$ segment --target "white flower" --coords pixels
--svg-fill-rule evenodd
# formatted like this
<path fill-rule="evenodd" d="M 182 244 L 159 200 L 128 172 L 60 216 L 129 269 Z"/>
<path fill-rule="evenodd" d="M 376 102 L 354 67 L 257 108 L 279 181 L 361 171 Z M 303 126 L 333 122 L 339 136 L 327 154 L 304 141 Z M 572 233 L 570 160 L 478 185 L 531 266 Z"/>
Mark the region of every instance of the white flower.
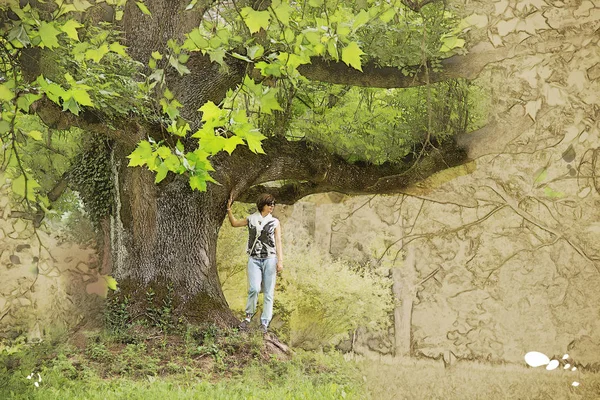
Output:
<path fill-rule="evenodd" d="M 546 368 L 548 370 L 553 370 L 557 368 L 559 364 L 559 361 L 554 359 L 550 361 Z"/>
<path fill-rule="evenodd" d="M 563 360 L 569 358 L 569 355 L 568 354 L 564 354 L 562 358 Z"/>
<path fill-rule="evenodd" d="M 580 385 L 580 383 L 575 381 L 572 383 L 572 386 L 576 387 Z"/>
<path fill-rule="evenodd" d="M 572 371 L 576 371 L 577 369 L 577 367 L 573 367 L 572 370 Z"/>
<path fill-rule="evenodd" d="M 536 367 L 548 364 L 550 361 L 548 357 L 544 354 L 539 352 L 532 351 L 534 352 L 528 352 L 524 357 L 527 364 L 532 367 Z"/>
<path fill-rule="evenodd" d="M 39 387 L 39 382 L 34 382 L 34 385 L 37 387 Z"/>
<path fill-rule="evenodd" d="M 564 369 L 568 369 L 572 366 L 571 365 L 567 363 L 564 367 Z"/>

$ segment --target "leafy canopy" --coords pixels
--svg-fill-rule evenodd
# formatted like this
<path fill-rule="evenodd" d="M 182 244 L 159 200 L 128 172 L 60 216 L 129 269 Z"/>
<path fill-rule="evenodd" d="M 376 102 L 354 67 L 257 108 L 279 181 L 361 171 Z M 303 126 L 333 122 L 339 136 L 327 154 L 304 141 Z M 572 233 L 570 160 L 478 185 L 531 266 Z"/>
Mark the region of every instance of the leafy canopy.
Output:
<path fill-rule="evenodd" d="M 402 114 L 398 106 L 389 104 L 390 93 L 383 91 L 370 92 L 384 107 L 361 108 L 361 100 L 368 91 L 349 90 L 349 100 L 339 103 L 348 108 L 330 107 L 319 115 L 301 96 L 314 86 L 297 69 L 315 57 L 342 63 L 362 72 L 366 62 L 397 67 L 406 74 L 412 73 L 407 66 L 441 58 L 461 49 L 463 43 L 458 36 L 463 28 L 452 15 L 437 5 L 431 5 L 416 13 L 408 9 L 399 0 L 343 2 L 316 0 L 305 2 L 274 0 L 263 10 L 222 1 L 214 2 L 199 25 L 185 35 L 184 41 L 169 40 L 166 48 L 155 49 L 145 66 L 131 59 L 113 24 L 105 23 L 94 26 L 83 22 L 78 16 L 89 11 L 94 4 L 81 0 L 48 2 L 41 9 L 10 0 L 0 5 L 0 12 L 9 16 L 1 27 L 0 99 L 2 110 L 0 125 L 0 144 L 3 148 L 2 169 L 8 169 L 15 179 L 14 188 L 28 203 L 47 204 L 39 185 L 18 157 L 26 140 L 43 141 L 44 135 L 40 129 L 29 130 L 20 122 L 33 104 L 44 97 L 59 106 L 64 112 L 79 116 L 86 110 L 98 110 L 109 127 L 116 127 L 120 121 L 136 118 L 140 123 L 161 124 L 168 138 L 161 140 L 150 137 L 141 141 L 130 156 L 129 166 L 144 166 L 156 173 L 155 182 L 161 182 L 169 172 L 188 175 L 191 189 L 206 190 L 208 182 L 213 182 L 210 158 L 221 151 L 231 153 L 241 144 L 256 153 L 263 153 L 262 142 L 269 135 L 282 134 L 295 139 L 301 130 L 308 139 L 336 142 L 335 136 L 347 138 L 341 150 L 351 158 L 349 149 L 357 146 L 356 138 L 376 136 L 378 143 L 387 141 Z M 180 111 L 184 106 L 169 89 L 166 77 L 172 71 L 182 76 L 191 73 L 186 64 L 193 53 L 205 54 L 225 71 L 228 67 L 227 61 L 234 58 L 248 63 L 247 74 L 220 104 L 206 103 L 197 110 L 202 115 L 200 127 L 184 119 Z M 28 76 L 22 68 L 24 50 L 41 48 L 45 67 L 35 76 Z M 308 114 L 320 116 L 310 122 L 320 128 L 342 116 L 346 122 L 328 129 L 319 129 L 319 135 L 302 125 Z M 114 9 L 117 22 L 123 17 L 126 0 L 105 0 Z M 366 154 L 369 160 L 380 162 L 384 157 L 399 158 L 409 147 L 401 147 L 397 154 Z M 377 115 L 386 127 L 366 128 L 369 114 Z M 141 0 L 136 5 L 145 18 L 153 18 L 151 9 Z M 361 119 L 355 130 L 344 128 L 352 123 L 349 111 L 355 107 L 358 111 L 353 118 Z M 322 85 L 317 97 L 338 89 L 328 85 Z M 193 0 L 183 12 L 197 12 L 198 4 Z M 410 143 L 414 140 L 407 136 L 398 138 L 397 144 Z M 190 137 L 197 140 L 196 145 L 188 147 Z"/>

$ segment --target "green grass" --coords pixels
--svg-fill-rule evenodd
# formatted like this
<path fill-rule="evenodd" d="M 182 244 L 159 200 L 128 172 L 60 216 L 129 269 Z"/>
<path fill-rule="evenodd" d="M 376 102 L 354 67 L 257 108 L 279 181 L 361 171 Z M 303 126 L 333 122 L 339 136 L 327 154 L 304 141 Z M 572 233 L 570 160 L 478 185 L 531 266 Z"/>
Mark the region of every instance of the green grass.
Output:
<path fill-rule="evenodd" d="M 205 331 L 193 331 L 185 337 L 172 337 L 166 342 L 162 339 L 123 344 L 100 336 L 92 336 L 83 349 L 60 343 L 45 342 L 32 346 L 21 346 L 15 351 L 0 351 L 0 399 L 66 399 L 159 399 L 163 400 L 176 399 L 363 399 L 366 395 L 358 381 L 359 374 L 356 365 L 345 363 L 341 355 L 299 352 L 289 360 L 283 360 L 265 353 L 261 335 L 245 334 L 210 329 Z M 33 384 L 38 381 L 38 371 L 42 378 L 38 388 Z M 32 380 L 26 377 L 35 371 Z"/>
<path fill-rule="evenodd" d="M 0 347 L 0 399 L 38 399 L 42 400 L 97 399 L 139 399 L 143 400 L 198 399 L 311 399 L 320 400 L 346 399 L 475 400 L 517 399 L 600 400 L 600 374 L 577 371 L 535 369 L 512 365 L 493 365 L 471 362 L 459 362 L 445 370 L 440 362 L 413 359 L 346 361 L 338 353 L 298 352 L 290 359 L 281 359 L 265 351 L 262 336 L 210 328 L 206 329 L 189 329 L 182 335 L 156 337 L 152 330 L 137 332 L 134 343 L 124 343 L 110 336 L 92 334 L 85 343 L 76 347 L 60 341 L 47 341 L 31 346 L 22 344 Z M 42 378 L 39 387 L 34 386 L 38 371 Z M 582 384 L 578 387 L 570 386 L 574 380 Z M 26 379 L 34 371 L 33 379 Z"/>
<path fill-rule="evenodd" d="M 142 400 L 159 399 L 163 400 L 172 399 L 284 399 L 338 399 L 342 398 L 355 399 L 362 398 L 345 388 L 334 383 L 326 383 L 316 384 L 308 377 L 301 380 L 294 380 L 281 384 L 262 385 L 245 378 L 228 379 L 215 383 L 197 378 L 189 381 L 183 381 L 183 377 L 158 378 L 154 380 L 133 380 L 126 378 L 107 380 L 92 378 L 85 381 L 71 381 L 58 384 L 60 379 L 55 380 L 53 376 L 47 376 L 46 380 L 40 388 L 31 388 L 25 392 L 9 394 L 3 398 L 16 399 L 64 400 L 73 399 L 138 399 Z"/>

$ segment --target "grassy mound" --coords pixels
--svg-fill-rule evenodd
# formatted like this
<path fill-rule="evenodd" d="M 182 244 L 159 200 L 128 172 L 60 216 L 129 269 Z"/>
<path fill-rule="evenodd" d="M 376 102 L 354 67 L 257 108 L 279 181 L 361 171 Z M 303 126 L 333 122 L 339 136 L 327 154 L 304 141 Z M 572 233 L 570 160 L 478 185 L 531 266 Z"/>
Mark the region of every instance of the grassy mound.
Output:
<path fill-rule="evenodd" d="M 33 345 L 14 343 L 10 346 L 0 347 L 0 399 L 103 399 L 108 398 L 145 399 L 284 399 L 317 399 L 364 398 L 365 394 L 355 383 L 359 375 L 356 368 L 344 362 L 340 355 L 300 352 L 290 357 L 272 352 L 261 334 L 254 332 L 241 332 L 210 327 L 188 327 L 183 334 L 165 334 L 158 330 L 138 327 L 125 336 L 118 337 L 101 332 L 79 333 L 66 340 L 56 339 Z"/>

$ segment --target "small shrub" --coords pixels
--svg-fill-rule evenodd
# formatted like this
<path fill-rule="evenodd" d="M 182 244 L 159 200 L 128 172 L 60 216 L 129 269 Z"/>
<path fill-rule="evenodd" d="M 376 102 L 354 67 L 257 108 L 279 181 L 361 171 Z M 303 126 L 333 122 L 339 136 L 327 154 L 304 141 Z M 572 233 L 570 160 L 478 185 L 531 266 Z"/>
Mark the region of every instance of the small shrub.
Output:
<path fill-rule="evenodd" d="M 129 297 L 120 298 L 117 296 L 113 296 L 108 299 L 106 303 L 105 316 L 105 325 L 111 334 L 117 338 L 123 339 L 127 339 L 128 335 L 128 330 L 130 326 L 131 320 L 129 312 Z"/>
<path fill-rule="evenodd" d="M 167 285 L 167 292 L 163 299 L 158 303 L 156 299 L 156 294 L 153 289 L 150 288 L 146 293 L 146 298 L 147 306 L 145 314 L 144 314 L 150 326 L 156 327 L 166 333 L 172 332 L 176 331 L 178 327 L 176 323 L 174 323 L 173 312 L 173 292 L 174 290 L 172 282 Z"/>
<path fill-rule="evenodd" d="M 103 343 L 91 343 L 86 349 L 86 355 L 92 360 L 100 362 L 108 362 L 111 358 L 111 354 Z"/>

